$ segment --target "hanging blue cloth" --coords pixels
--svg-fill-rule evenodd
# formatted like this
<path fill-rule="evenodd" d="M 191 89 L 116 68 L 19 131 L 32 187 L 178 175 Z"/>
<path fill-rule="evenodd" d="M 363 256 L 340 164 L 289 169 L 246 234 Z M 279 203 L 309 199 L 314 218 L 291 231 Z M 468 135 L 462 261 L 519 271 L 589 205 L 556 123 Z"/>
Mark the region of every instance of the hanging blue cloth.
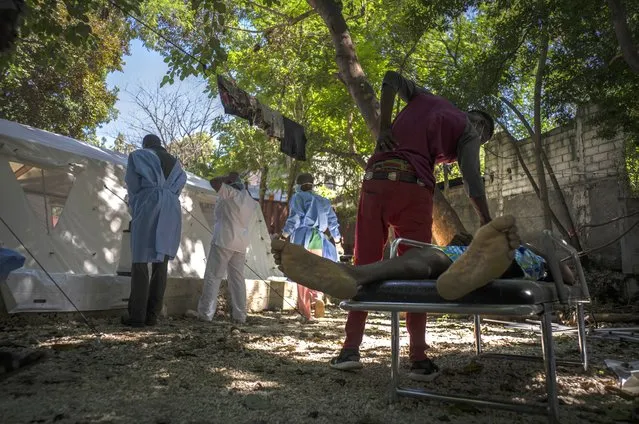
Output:
<path fill-rule="evenodd" d="M 22 267 L 25 262 L 25 257 L 19 253 L 15 251 L 8 249 L 4 248 L 0 248 L 0 281 L 3 281 L 9 274 L 11 272 Z"/>
<path fill-rule="evenodd" d="M 290 242 L 301 245 L 308 249 L 314 232 L 320 236 L 322 240 L 322 247 L 323 257 L 334 261 L 338 261 L 336 247 L 325 237 L 325 232 L 327 228 L 334 240 L 341 239 L 337 217 L 331 205 L 329 200 L 310 191 L 301 191 L 294 194 L 289 205 L 289 216 L 282 230 L 283 235 L 290 235 Z"/>
<path fill-rule="evenodd" d="M 129 155 L 125 181 L 126 181 L 132 218 L 131 227 L 131 255 L 133 263 L 163 262 L 165 255 L 173 259 L 177 253 L 181 236 L 181 225 L 182 217 L 179 196 L 186 182 L 187 177 L 179 162 L 176 162 L 167 179 L 165 179 L 159 157 L 149 149 L 141 149 L 133 152 Z"/>

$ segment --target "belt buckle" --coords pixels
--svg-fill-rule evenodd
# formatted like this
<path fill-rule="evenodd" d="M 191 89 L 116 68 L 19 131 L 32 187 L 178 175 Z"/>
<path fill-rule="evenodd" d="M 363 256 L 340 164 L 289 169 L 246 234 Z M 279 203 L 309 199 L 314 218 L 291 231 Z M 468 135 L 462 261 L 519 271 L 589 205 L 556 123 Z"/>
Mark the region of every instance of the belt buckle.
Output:
<path fill-rule="evenodd" d="M 416 181 L 418 185 L 418 186 L 425 187 L 424 181 L 423 183 L 420 179 L 416 179 L 418 180 Z"/>
<path fill-rule="evenodd" d="M 371 180 L 373 176 L 373 171 L 367 171 L 366 173 L 365 171 L 364 179 L 367 180 Z"/>
<path fill-rule="evenodd" d="M 397 181 L 398 177 L 398 176 L 397 172 L 389 172 L 387 176 L 388 180 L 395 181 Z"/>

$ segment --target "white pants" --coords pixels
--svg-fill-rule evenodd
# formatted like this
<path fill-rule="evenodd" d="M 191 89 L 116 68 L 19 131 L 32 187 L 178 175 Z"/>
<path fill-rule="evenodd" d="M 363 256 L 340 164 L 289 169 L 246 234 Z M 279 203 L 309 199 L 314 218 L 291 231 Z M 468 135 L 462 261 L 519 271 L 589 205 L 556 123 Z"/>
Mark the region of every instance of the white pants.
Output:
<path fill-rule="evenodd" d="M 212 320 L 216 310 L 219 291 L 222 279 L 228 274 L 227 278 L 232 310 L 232 317 L 235 321 L 242 322 L 246 322 L 246 288 L 244 276 L 245 256 L 245 252 L 238 252 L 227 249 L 211 244 L 210 252 L 208 256 L 201 296 L 198 303 L 198 312 L 201 317 L 207 320 Z"/>

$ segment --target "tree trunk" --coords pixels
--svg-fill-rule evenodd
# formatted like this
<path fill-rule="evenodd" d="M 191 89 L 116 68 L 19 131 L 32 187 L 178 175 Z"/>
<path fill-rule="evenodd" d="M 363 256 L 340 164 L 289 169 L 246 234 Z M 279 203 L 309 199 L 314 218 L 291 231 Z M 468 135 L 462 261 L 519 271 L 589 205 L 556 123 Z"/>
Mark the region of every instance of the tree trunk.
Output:
<path fill-rule="evenodd" d="M 456 233 L 466 232 L 465 228 L 459 217 L 455 211 L 451 206 L 437 186 L 436 186 L 434 191 L 433 202 L 433 216 L 432 235 L 434 244 L 445 246 L 450 242 Z"/>
<path fill-rule="evenodd" d="M 296 159 L 292 159 L 292 163 L 290 168 L 290 172 L 288 176 L 287 199 L 286 213 L 287 217 L 290 212 L 288 205 L 290 204 L 290 199 L 292 198 L 293 194 L 294 187 L 298 172 L 299 172 L 300 164 Z"/>
<path fill-rule="evenodd" d="M 357 56 L 354 44 L 343 16 L 341 4 L 334 0 L 307 0 L 309 4 L 322 18 L 329 30 L 336 50 L 336 61 L 341 79 L 344 83 L 359 109 L 372 135 L 377 138 L 379 127 L 379 106 L 375 91 L 368 81 Z"/>
<path fill-rule="evenodd" d="M 343 81 L 361 113 L 367 126 L 373 137 L 377 138 L 379 130 L 379 104 L 374 89 L 368 81 L 357 56 L 354 44 L 349 32 L 348 27 L 342 13 L 341 4 L 335 0 L 307 0 L 308 4 L 318 13 L 325 23 L 331 35 L 336 52 L 336 60 L 341 80 Z M 441 240 L 450 240 L 457 233 L 466 232 L 465 228 L 453 208 L 435 186 L 433 224 L 433 232 L 436 242 L 441 244 Z"/>
<path fill-rule="evenodd" d="M 545 229 L 552 230 L 551 212 L 550 208 L 547 185 L 542 158 L 542 154 L 543 150 L 541 132 L 542 134 L 541 121 L 541 94 L 543 82 L 543 76 L 545 68 L 549 43 L 549 37 L 545 28 L 542 28 L 542 33 L 539 46 L 539 56 L 534 89 L 534 135 L 536 164 L 541 203 Z"/>
<path fill-rule="evenodd" d="M 268 165 L 265 165 L 262 169 L 260 175 L 259 201 L 261 207 L 263 208 L 267 189 L 267 179 L 269 171 L 269 169 Z"/>
<path fill-rule="evenodd" d="M 572 246 L 581 251 L 582 249 L 579 237 L 575 229 L 575 225 L 569 208 L 566 199 L 545 151 L 542 145 L 542 160 L 544 164 L 554 188 L 558 196 L 569 223 L 570 230 L 566 230 L 564 226 L 559 221 L 554 212 L 551 210 L 553 221 L 559 230 L 565 238 L 569 239 Z M 515 148 L 519 161 L 528 177 L 538 197 L 541 201 L 540 191 L 528 169 L 519 150 L 516 140 L 503 124 L 499 125 L 508 133 L 509 139 Z M 535 132 L 526 118 L 514 104 L 504 97 L 498 98 L 509 107 L 516 115 L 527 130 L 531 138 L 535 141 Z"/>
<path fill-rule="evenodd" d="M 543 148 L 542 149 L 542 160 L 548 172 L 550 179 L 566 214 L 569 226 L 569 229 L 563 231 L 567 232 L 567 236 L 572 246 L 580 252 L 582 248 L 567 202 L 549 161 L 548 157 Z"/>
<path fill-rule="evenodd" d="M 627 22 L 627 13 L 624 6 L 620 0 L 606 0 L 611 11 L 611 16 L 615 31 L 616 36 L 622 52 L 624 59 L 634 73 L 639 73 L 639 51 L 633 41 L 630 29 Z"/>

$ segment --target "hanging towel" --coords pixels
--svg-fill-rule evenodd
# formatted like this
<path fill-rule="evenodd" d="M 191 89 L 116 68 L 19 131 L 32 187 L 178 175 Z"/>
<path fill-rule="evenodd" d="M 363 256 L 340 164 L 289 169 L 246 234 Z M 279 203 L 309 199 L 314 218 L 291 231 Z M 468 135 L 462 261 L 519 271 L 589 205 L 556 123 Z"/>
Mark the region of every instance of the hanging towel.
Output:
<path fill-rule="evenodd" d="M 280 146 L 280 151 L 298 160 L 306 160 L 305 149 L 307 141 L 304 129 L 301 125 L 285 117 L 283 118 L 284 130 L 284 137 L 281 141 Z"/>

